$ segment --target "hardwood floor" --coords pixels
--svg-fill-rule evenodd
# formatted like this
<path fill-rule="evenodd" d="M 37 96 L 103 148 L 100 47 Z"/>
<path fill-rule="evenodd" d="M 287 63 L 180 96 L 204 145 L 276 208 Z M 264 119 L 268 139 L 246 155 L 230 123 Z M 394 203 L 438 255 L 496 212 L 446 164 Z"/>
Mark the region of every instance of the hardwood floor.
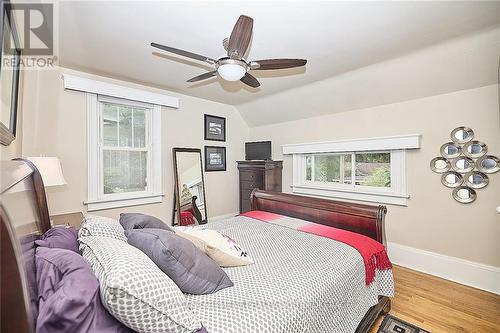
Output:
<path fill-rule="evenodd" d="M 390 313 L 399 318 L 434 333 L 445 332 L 500 333 L 500 296 L 408 269 L 396 266 L 393 271 L 395 280 L 396 294 L 392 301 L 392 308 Z M 375 333 L 383 318 L 379 318 L 378 322 L 370 332 Z"/>

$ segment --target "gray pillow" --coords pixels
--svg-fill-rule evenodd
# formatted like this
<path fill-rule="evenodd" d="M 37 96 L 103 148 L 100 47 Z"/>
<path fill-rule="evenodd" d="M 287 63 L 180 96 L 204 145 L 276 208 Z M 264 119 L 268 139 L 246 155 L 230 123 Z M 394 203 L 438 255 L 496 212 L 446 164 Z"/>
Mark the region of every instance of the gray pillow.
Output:
<path fill-rule="evenodd" d="M 233 283 L 219 265 L 196 247 L 192 242 L 166 230 L 149 228 L 147 229 L 130 229 L 125 231 L 129 243 L 142 251 L 166 274 L 175 282 L 181 291 L 192 294 L 209 294 L 225 288 L 233 286 Z"/>
<path fill-rule="evenodd" d="M 136 229 L 151 228 L 162 229 L 174 232 L 170 227 L 161 220 L 155 217 L 149 215 L 138 213 L 121 213 L 119 221 L 125 230 L 130 229 Z"/>

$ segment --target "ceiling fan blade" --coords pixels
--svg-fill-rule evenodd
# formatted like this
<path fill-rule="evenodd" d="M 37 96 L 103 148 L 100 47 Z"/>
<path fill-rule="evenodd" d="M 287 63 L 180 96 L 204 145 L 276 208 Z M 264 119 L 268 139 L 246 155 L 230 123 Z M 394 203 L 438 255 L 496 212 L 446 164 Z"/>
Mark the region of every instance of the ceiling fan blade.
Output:
<path fill-rule="evenodd" d="M 250 64 L 251 69 L 260 70 L 265 70 L 284 69 L 289 68 L 300 67 L 306 65 L 307 60 L 301 59 L 267 59 L 265 60 L 251 61 Z"/>
<path fill-rule="evenodd" d="M 158 48 L 162 50 L 176 54 L 189 58 L 197 60 L 206 62 L 211 64 L 215 64 L 217 61 L 213 59 L 205 56 L 200 55 L 187 51 L 182 50 L 167 46 L 159 44 L 152 42 L 151 45 L 153 47 Z"/>
<path fill-rule="evenodd" d="M 258 80 L 255 77 L 248 73 L 246 73 L 244 77 L 239 80 L 251 87 L 256 88 L 260 86 L 260 84 Z"/>
<path fill-rule="evenodd" d="M 235 25 L 229 39 L 227 51 L 228 56 L 232 58 L 241 59 L 244 55 L 249 45 L 252 36 L 253 24 L 253 19 L 245 15 L 241 15 Z"/>
<path fill-rule="evenodd" d="M 211 77 L 216 76 L 217 71 L 213 71 L 211 72 L 203 73 L 203 74 L 196 76 L 186 81 L 189 82 L 195 82 L 207 79 Z"/>

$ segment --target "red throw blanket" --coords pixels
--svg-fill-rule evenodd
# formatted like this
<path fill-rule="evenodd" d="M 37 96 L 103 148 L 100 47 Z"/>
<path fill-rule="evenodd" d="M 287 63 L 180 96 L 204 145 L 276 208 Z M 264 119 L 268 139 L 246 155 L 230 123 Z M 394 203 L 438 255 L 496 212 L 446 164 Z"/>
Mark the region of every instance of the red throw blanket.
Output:
<path fill-rule="evenodd" d="M 367 236 L 344 230 L 328 226 L 291 218 L 286 216 L 262 211 L 251 211 L 240 215 L 263 221 L 269 222 L 292 228 L 300 231 L 317 235 L 335 240 L 346 244 L 357 250 L 363 258 L 365 269 L 366 285 L 368 286 L 374 281 L 376 269 L 381 270 L 391 269 L 392 265 L 388 257 L 385 247 L 377 241 Z M 294 219 L 294 222 L 287 225 L 287 220 Z M 302 221 L 302 224 L 296 221 Z"/>

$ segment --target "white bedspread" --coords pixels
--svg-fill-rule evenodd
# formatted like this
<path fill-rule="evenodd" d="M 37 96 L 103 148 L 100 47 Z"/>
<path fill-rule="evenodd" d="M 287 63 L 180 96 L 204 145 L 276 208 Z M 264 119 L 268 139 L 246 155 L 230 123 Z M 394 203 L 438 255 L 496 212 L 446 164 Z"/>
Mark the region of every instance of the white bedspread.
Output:
<path fill-rule="evenodd" d="M 377 303 L 379 295 L 393 296 L 394 291 L 392 271 L 377 271 L 376 279 L 368 288 L 365 284 L 365 269 L 361 255 L 353 248 L 342 243 L 326 238 L 259 221 L 246 217 L 236 217 L 231 219 L 211 223 L 202 227 L 216 230 L 231 237 L 246 250 L 255 263 L 249 266 L 228 268 L 224 269 L 234 283 L 234 287 L 224 289 L 214 294 L 206 295 L 187 295 L 192 308 L 198 314 L 209 333 L 316 333 L 320 332 L 353 333 L 368 309 Z"/>

